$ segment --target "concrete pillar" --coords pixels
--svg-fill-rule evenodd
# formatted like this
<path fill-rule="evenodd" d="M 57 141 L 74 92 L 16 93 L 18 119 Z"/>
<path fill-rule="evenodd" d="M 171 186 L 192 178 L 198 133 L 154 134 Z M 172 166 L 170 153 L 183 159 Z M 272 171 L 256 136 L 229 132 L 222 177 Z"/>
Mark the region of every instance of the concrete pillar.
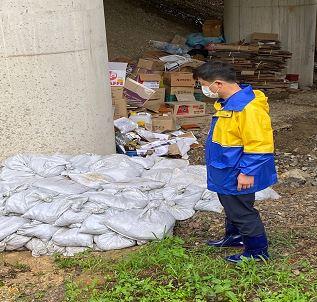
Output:
<path fill-rule="evenodd" d="M 69 154 L 87 153 L 109 154 L 115 151 L 111 99 L 107 67 L 107 51 L 103 4 L 102 0 L 0 0 L 0 132 L 1 136 L 0 145 L 0 159 L 20 152 L 37 153 L 53 153 L 57 152 Z"/>
<path fill-rule="evenodd" d="M 300 84 L 304 86 L 313 85 L 314 54 L 316 26 L 317 0 L 273 0 L 269 1 L 265 0 L 225 0 L 224 23 L 226 39 L 230 42 L 238 41 L 247 37 L 251 32 L 259 32 L 278 33 L 283 48 L 292 52 L 293 56 L 289 63 L 288 69 L 288 73 L 295 73 L 300 75 Z"/>

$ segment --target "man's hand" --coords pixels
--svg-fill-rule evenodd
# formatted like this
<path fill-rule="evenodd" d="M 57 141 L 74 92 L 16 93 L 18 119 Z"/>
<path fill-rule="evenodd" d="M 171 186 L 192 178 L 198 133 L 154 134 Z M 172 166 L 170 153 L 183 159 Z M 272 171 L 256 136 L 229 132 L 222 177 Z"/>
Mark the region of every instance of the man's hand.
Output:
<path fill-rule="evenodd" d="M 241 173 L 240 173 L 238 177 L 238 188 L 237 186 L 238 191 L 244 190 L 253 187 L 254 183 L 254 176 L 248 176 Z"/>

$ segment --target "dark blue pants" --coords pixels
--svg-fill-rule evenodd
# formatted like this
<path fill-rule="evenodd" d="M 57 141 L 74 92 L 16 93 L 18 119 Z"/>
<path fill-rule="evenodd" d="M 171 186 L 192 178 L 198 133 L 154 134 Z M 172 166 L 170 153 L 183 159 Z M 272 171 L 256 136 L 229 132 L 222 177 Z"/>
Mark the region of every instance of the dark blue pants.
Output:
<path fill-rule="evenodd" d="M 219 199 L 224 209 L 226 216 L 226 222 L 234 226 L 238 231 L 242 235 L 251 237 L 260 235 L 265 233 L 264 225 L 263 224 L 258 211 L 254 208 L 255 198 L 255 193 L 251 194 L 239 195 L 226 195 L 218 194 Z"/>

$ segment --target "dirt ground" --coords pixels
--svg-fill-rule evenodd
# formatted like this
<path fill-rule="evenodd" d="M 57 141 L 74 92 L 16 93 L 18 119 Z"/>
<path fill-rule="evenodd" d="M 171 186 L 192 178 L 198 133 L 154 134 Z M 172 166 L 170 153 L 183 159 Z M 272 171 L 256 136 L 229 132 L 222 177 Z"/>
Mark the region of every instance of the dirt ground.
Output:
<path fill-rule="evenodd" d="M 301 171 L 303 178 L 299 179 L 293 178 L 285 178 L 274 188 L 281 196 L 280 200 L 260 202 L 258 205 L 269 234 L 280 234 L 280 240 L 289 240 L 294 243 L 282 251 L 272 251 L 272 253 L 282 253 L 294 259 L 310 259 L 313 264 L 317 266 L 317 222 L 316 218 L 317 196 L 317 92 L 308 90 L 290 94 L 286 93 L 279 93 L 271 96 L 270 101 L 272 119 L 275 131 L 276 153 L 276 162 L 280 175 L 290 170 L 297 169 Z M 33 258 L 29 252 L 13 252 L 11 253 L 0 253 L 0 301 L 4 302 L 19 301 L 42 301 L 53 302 L 63 301 L 64 288 L 63 283 L 68 277 L 68 273 L 55 267 L 53 259 L 49 257 Z M 118 56 L 124 56 L 138 57 L 146 48 L 146 42 L 150 39 L 168 40 L 176 33 L 183 35 L 187 33 L 192 29 L 164 19 L 152 14 L 148 14 L 125 1 L 107 0 L 107 13 L 108 37 L 110 58 Z M 207 238 L 215 238 L 221 235 L 223 231 L 223 214 L 199 212 L 189 220 L 178 223 L 174 234 L 182 236 L 189 244 L 202 244 Z M 191 163 L 204 164 L 204 150 L 202 146 L 191 153 Z M 208 131 L 208 124 L 206 128 L 196 133 L 202 145 Z M 113 258 L 127 252 L 127 250 L 103 254 L 106 257 Z M 78 276 L 84 279 L 88 276 Z"/>

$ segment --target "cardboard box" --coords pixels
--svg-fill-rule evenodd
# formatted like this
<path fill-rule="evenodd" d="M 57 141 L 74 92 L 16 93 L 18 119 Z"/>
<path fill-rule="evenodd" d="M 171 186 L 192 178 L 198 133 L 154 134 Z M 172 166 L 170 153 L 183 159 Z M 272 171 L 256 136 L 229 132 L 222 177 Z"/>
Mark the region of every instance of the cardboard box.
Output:
<path fill-rule="evenodd" d="M 123 87 L 117 87 L 113 86 L 112 88 L 111 86 L 111 92 L 112 100 L 118 100 L 123 99 Z"/>
<path fill-rule="evenodd" d="M 124 99 L 117 99 L 113 101 L 114 107 L 114 119 L 117 119 L 123 117 L 128 117 L 127 105 L 127 101 Z"/>
<path fill-rule="evenodd" d="M 159 89 L 155 89 L 155 93 L 151 96 L 150 100 L 161 100 L 163 104 L 165 100 L 165 95 L 166 89 L 164 88 L 157 88 Z"/>
<path fill-rule="evenodd" d="M 139 79 L 141 83 L 144 82 L 159 82 L 163 79 L 162 78 L 160 74 L 152 73 L 139 73 Z"/>
<path fill-rule="evenodd" d="M 175 118 L 170 114 L 167 115 L 155 116 L 152 117 L 152 128 L 153 132 L 157 132 L 172 131 L 176 130 Z"/>
<path fill-rule="evenodd" d="M 109 71 L 110 85 L 112 86 L 116 86 L 123 87 L 125 83 L 126 75 L 127 63 L 115 62 L 110 62 L 108 63 Z"/>
<path fill-rule="evenodd" d="M 193 74 L 188 72 L 165 72 L 164 75 L 164 84 L 171 86 L 184 87 L 194 87 L 196 82 L 193 77 Z"/>
<path fill-rule="evenodd" d="M 196 100 L 194 96 L 194 94 L 176 94 L 177 101 L 182 102 L 195 102 Z"/>
<path fill-rule="evenodd" d="M 193 94 L 194 92 L 194 87 L 176 87 L 166 86 L 166 93 L 171 95 L 182 94 Z"/>
<path fill-rule="evenodd" d="M 203 25 L 203 33 L 205 37 L 218 37 L 222 36 L 222 21 L 218 20 L 206 20 Z"/>
<path fill-rule="evenodd" d="M 160 71 L 164 71 L 165 69 L 164 65 L 166 65 L 162 61 L 154 59 L 141 59 L 143 58 L 139 59 L 137 67 L 140 68 L 146 69 L 147 70 Z"/>
<path fill-rule="evenodd" d="M 255 32 L 250 35 L 251 42 L 252 41 L 260 40 L 263 41 L 278 41 L 278 34 L 276 33 L 261 33 Z"/>
<path fill-rule="evenodd" d="M 160 89 L 156 89 L 154 94 L 151 97 L 144 105 L 145 108 L 154 112 L 159 112 L 163 104 L 164 106 L 165 100 L 165 88 L 158 88 Z"/>
<path fill-rule="evenodd" d="M 173 102 L 167 103 L 172 109 L 173 107 L 173 112 L 174 116 L 178 117 L 179 116 L 188 116 L 205 115 L 206 107 L 205 103 L 196 101 L 192 102 Z"/>
<path fill-rule="evenodd" d="M 195 125 L 199 127 L 199 128 L 203 128 L 205 127 L 211 123 L 212 115 L 203 115 L 199 116 L 195 116 L 191 117 L 187 116 L 177 116 L 176 119 L 176 124 L 182 127 L 182 126 Z"/>
<path fill-rule="evenodd" d="M 155 90 L 148 88 L 145 86 L 129 78 L 127 78 L 124 88 L 123 92 L 128 101 L 129 104 L 139 107 L 141 107 L 152 97 L 155 92 Z"/>

